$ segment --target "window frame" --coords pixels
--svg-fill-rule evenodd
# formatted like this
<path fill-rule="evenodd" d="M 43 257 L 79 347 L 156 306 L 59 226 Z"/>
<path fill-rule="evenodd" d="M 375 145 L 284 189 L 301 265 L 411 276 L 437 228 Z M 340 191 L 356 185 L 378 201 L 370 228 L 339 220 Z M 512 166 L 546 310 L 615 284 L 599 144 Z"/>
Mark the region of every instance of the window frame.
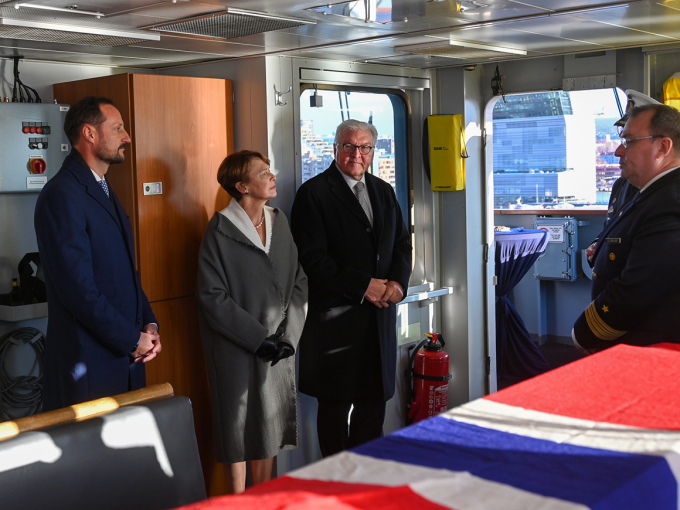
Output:
<path fill-rule="evenodd" d="M 487 181 L 491 187 L 491 210 L 494 215 L 502 214 L 547 215 L 562 215 L 567 214 L 571 216 L 578 215 L 607 215 L 607 208 L 600 205 L 596 207 L 590 206 L 576 207 L 572 209 L 566 208 L 547 209 L 543 208 L 507 209 L 498 209 L 495 205 L 495 191 L 493 153 L 494 130 L 493 121 L 493 111 L 498 101 L 503 101 L 502 96 L 494 96 L 489 100 L 484 109 L 484 125 L 486 133 L 486 137 L 485 164 L 488 177 Z M 557 92 L 554 90 L 535 90 L 531 91 L 513 92 L 505 96 L 512 96 Z M 625 93 L 619 86 L 605 88 L 607 90 L 617 89 L 625 95 Z M 602 90 L 594 88 L 582 90 Z M 583 92 L 570 90 L 567 92 Z"/>
<path fill-rule="evenodd" d="M 392 103 L 394 113 L 395 167 L 395 192 L 406 224 L 410 226 L 411 234 L 415 228 L 412 222 L 411 212 L 413 205 L 413 172 L 411 138 L 411 107 L 409 99 L 405 92 L 399 89 L 333 84 L 325 84 L 306 82 L 301 82 L 299 100 L 307 90 L 321 90 L 345 92 L 354 92 L 387 95 Z M 400 99 L 403 109 L 399 113 L 395 103 L 395 98 Z M 300 172 L 298 188 L 302 183 L 302 178 Z M 397 154 L 403 153 L 399 159 Z M 296 128 L 301 129 L 299 124 Z"/>

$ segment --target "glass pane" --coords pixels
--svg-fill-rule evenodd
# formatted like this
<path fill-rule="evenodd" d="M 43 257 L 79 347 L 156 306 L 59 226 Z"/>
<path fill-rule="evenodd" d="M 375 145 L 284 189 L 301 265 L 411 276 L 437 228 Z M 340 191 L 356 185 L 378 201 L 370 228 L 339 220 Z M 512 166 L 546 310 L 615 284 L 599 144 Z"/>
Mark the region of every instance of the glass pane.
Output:
<path fill-rule="evenodd" d="M 578 207 L 601 209 L 607 207 L 612 185 L 621 173 L 614 152 L 619 144 L 615 122 L 621 117 L 617 95 L 622 107 L 626 104 L 625 93 L 617 88 L 571 92 L 560 91 L 506 96 L 507 104 L 500 99 L 493 109 L 493 161 L 495 208 L 529 208 L 566 209 Z"/>
<path fill-rule="evenodd" d="M 301 137 L 302 159 L 302 182 L 324 171 L 334 159 L 333 144 L 336 126 L 349 118 L 373 124 L 379 132 L 372 165 L 369 172 L 381 178 L 396 188 L 394 126 L 394 110 L 390 97 L 386 94 L 327 90 L 317 91 L 317 97 L 322 97 L 323 107 L 310 107 L 310 98 L 314 97 L 314 90 L 308 89 L 301 94 Z"/>
<path fill-rule="evenodd" d="M 364 0 L 354 0 L 348 1 L 335 2 L 310 8 L 306 10 L 317 12 L 355 18 L 365 21 L 379 23 L 388 23 L 392 21 L 392 0 L 368 0 L 368 2 Z"/>

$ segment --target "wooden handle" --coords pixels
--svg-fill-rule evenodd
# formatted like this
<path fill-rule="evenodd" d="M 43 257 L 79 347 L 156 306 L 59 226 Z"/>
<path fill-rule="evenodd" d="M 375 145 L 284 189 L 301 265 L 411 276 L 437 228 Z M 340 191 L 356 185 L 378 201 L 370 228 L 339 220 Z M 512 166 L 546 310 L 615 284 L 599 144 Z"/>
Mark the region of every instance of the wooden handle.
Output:
<path fill-rule="evenodd" d="M 174 391 L 169 382 L 155 385 L 114 396 L 94 400 L 16 420 L 0 423 L 0 441 L 17 435 L 23 432 L 35 430 L 74 420 L 88 418 L 110 412 L 120 407 L 136 404 L 161 397 L 174 395 Z"/>

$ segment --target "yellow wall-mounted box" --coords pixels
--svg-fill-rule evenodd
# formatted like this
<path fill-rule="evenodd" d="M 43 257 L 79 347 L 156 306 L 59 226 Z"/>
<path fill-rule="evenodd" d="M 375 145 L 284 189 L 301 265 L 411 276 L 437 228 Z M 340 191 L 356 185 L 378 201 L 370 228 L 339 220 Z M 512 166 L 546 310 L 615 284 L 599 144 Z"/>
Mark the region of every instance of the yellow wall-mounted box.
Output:
<path fill-rule="evenodd" d="M 465 139 L 462 115 L 436 115 L 427 118 L 429 143 L 429 155 L 431 187 L 433 191 L 450 191 L 461 190 L 465 188 L 465 160 L 468 156 L 465 147 Z"/>
<path fill-rule="evenodd" d="M 680 110 L 680 73 L 675 73 L 664 83 L 663 88 L 663 96 L 664 104 L 675 107 L 676 109 Z"/>

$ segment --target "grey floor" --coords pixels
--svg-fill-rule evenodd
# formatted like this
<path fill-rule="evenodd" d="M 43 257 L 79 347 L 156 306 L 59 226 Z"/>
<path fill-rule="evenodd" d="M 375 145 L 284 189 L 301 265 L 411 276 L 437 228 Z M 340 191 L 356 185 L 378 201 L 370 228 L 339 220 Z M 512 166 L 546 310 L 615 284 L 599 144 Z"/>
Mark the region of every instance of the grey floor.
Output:
<path fill-rule="evenodd" d="M 559 343 L 551 343 L 539 346 L 539 349 L 542 353 L 550 366 L 554 369 L 585 357 L 572 345 L 568 345 Z"/>
<path fill-rule="evenodd" d="M 539 349 L 550 366 L 555 369 L 585 357 L 572 345 L 558 343 L 547 343 L 543 345 L 539 345 Z M 522 381 L 500 379 L 498 381 L 498 389 L 500 390 Z"/>

